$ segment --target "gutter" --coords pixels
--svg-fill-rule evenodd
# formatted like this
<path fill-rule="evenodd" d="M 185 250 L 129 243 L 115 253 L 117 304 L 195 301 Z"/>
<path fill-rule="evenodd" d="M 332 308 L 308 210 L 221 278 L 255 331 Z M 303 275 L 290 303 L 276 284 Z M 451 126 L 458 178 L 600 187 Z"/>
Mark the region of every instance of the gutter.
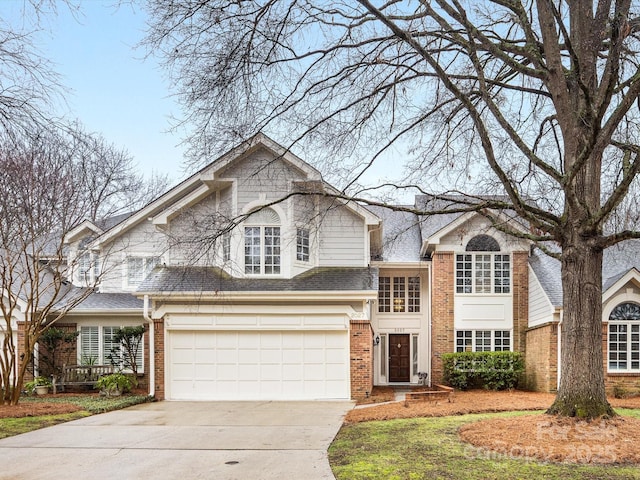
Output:
<path fill-rule="evenodd" d="M 149 368 L 150 372 L 149 377 L 149 396 L 155 396 L 155 331 L 153 319 L 149 315 L 149 295 L 144 295 L 143 317 L 149 324 Z"/>

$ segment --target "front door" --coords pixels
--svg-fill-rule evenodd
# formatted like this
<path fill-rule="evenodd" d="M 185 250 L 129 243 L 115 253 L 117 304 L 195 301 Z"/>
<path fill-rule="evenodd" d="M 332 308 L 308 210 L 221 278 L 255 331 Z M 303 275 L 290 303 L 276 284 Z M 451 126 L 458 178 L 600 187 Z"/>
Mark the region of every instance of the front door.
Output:
<path fill-rule="evenodd" d="M 410 382 L 410 335 L 406 334 L 389 334 L 389 382 Z"/>

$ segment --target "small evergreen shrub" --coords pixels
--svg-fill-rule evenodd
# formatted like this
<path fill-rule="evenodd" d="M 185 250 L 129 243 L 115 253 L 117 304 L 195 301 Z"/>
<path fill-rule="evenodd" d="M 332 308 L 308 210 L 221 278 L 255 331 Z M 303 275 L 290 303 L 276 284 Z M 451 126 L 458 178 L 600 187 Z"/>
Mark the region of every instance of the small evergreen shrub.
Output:
<path fill-rule="evenodd" d="M 501 390 L 515 388 L 524 371 L 524 361 L 522 355 L 518 352 L 506 352 L 467 352 L 444 354 L 442 356 L 444 371 L 444 382 L 453 387 L 462 390 L 481 387 L 493 390 Z"/>

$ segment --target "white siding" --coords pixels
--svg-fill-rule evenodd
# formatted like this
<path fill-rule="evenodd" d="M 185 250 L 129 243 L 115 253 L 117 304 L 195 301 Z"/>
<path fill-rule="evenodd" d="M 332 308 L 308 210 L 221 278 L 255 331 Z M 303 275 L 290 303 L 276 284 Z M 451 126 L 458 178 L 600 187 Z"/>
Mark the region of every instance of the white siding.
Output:
<path fill-rule="evenodd" d="M 100 288 L 100 292 L 117 292 L 125 289 L 126 261 L 127 256 L 153 256 L 162 257 L 165 262 L 168 248 L 166 236 L 148 221 L 144 221 L 131 229 L 111 243 L 103 247 L 100 260 L 102 273 Z"/>
<path fill-rule="evenodd" d="M 236 179 L 236 213 L 241 213 L 247 204 L 263 198 L 267 200 L 276 200 L 286 195 L 290 190 L 290 182 L 298 180 L 304 180 L 303 174 L 279 158 L 275 160 L 272 154 L 264 150 L 259 150 L 239 162 L 234 163 L 224 171 L 219 174 L 221 178 Z"/>
<path fill-rule="evenodd" d="M 320 266 L 368 266 L 367 249 L 367 236 L 363 219 L 341 205 L 327 201 L 320 205 L 320 229 L 319 262 Z"/>
<path fill-rule="evenodd" d="M 554 309 L 551 303 L 545 293 L 533 270 L 529 267 L 529 310 L 528 314 L 529 318 L 529 327 L 533 327 L 539 325 L 552 321 L 554 313 Z"/>

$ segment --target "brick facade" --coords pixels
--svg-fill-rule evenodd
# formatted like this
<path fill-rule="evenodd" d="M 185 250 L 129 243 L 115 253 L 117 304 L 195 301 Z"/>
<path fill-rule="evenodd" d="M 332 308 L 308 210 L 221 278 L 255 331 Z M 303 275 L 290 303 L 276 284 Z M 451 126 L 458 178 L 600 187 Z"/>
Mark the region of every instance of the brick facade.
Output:
<path fill-rule="evenodd" d="M 526 353 L 527 342 L 526 335 L 528 324 L 529 298 L 528 273 L 528 252 L 521 251 L 512 253 L 512 272 L 513 276 L 512 280 L 513 296 L 513 350 Z"/>
<path fill-rule="evenodd" d="M 350 362 L 351 384 L 351 398 L 356 400 L 364 398 L 371 394 L 373 386 L 373 331 L 369 320 L 352 320 L 350 323 Z"/>
<path fill-rule="evenodd" d="M 432 308 L 431 337 L 432 346 L 431 365 L 431 383 L 442 383 L 443 369 L 441 357 L 443 353 L 454 352 L 454 254 L 450 252 L 437 252 L 433 254 L 432 261 Z"/>
<path fill-rule="evenodd" d="M 558 368 L 558 323 L 548 323 L 526 330 L 526 343 L 525 368 L 526 388 L 537 391 L 552 392 L 557 390 Z"/>
<path fill-rule="evenodd" d="M 165 377 L 164 373 L 165 367 L 164 363 L 165 341 L 164 319 L 154 319 L 154 349 L 153 353 L 155 362 L 155 396 L 157 400 L 165 400 Z"/>

